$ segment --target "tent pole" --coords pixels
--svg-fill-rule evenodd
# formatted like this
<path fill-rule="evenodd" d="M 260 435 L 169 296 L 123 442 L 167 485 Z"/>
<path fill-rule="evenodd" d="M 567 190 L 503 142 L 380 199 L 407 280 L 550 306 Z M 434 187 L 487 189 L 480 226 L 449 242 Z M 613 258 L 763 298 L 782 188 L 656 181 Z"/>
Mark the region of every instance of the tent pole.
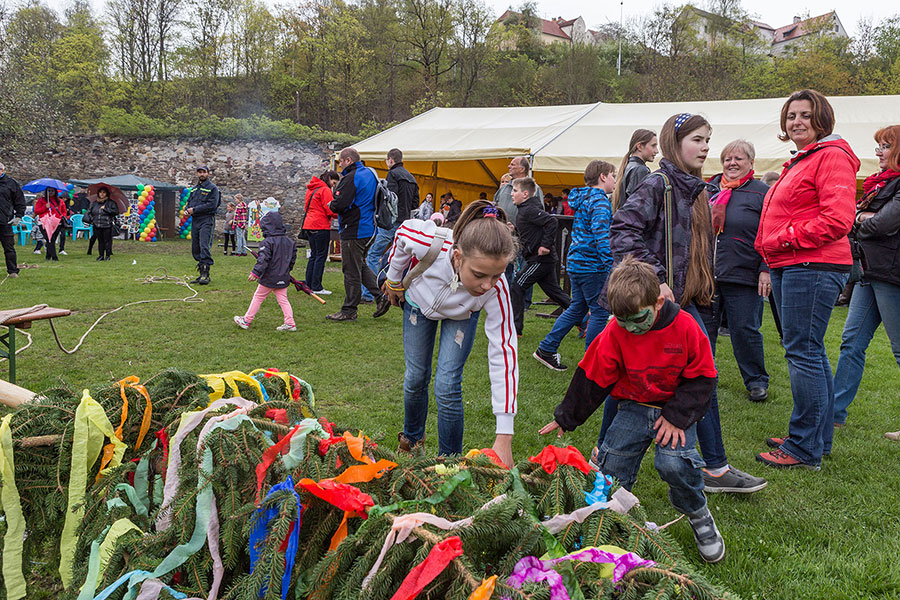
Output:
<path fill-rule="evenodd" d="M 484 161 L 480 159 L 477 160 L 478 163 L 493 182 L 495 186 L 500 187 L 500 182 L 489 169 Z"/>
<path fill-rule="evenodd" d="M 437 161 L 432 161 L 432 183 L 433 181 L 432 190 L 432 194 L 434 199 L 438 198 L 437 197 L 437 179 L 438 165 Z"/>

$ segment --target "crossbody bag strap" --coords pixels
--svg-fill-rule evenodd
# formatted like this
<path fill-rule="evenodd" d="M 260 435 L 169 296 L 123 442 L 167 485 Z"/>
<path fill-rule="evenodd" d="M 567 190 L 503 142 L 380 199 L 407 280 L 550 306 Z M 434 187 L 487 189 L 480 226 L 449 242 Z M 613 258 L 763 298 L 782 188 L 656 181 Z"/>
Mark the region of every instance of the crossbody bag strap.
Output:
<path fill-rule="evenodd" d="M 409 289 L 410 284 L 434 263 L 440 253 L 445 242 L 450 234 L 451 230 L 446 228 L 437 228 L 431 243 L 427 252 L 417 264 L 411 268 L 403 278 L 401 284 L 404 289 Z"/>
<path fill-rule="evenodd" d="M 664 225 L 666 260 L 666 274 L 667 284 L 674 294 L 674 276 L 672 268 L 674 257 L 672 233 L 672 212 L 673 196 L 671 183 L 667 175 L 661 172 L 657 172 L 663 179 L 665 185 L 664 198 Z"/>

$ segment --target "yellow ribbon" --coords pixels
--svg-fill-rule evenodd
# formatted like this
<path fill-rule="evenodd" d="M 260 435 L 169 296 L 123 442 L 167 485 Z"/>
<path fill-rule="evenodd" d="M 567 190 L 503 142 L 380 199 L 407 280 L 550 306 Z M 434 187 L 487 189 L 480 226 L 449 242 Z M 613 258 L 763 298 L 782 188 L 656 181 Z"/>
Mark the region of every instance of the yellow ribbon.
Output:
<path fill-rule="evenodd" d="M 237 382 L 241 382 L 245 383 L 257 392 L 259 400 L 262 401 L 264 397 L 259 381 L 240 371 L 231 371 L 219 374 L 201 374 L 199 376 L 205 379 L 207 383 L 214 391 L 209 394 L 210 400 L 209 405 L 214 401 L 224 397 L 226 390 L 226 385 L 233 390 L 233 395 L 238 396 L 240 395 Z"/>
<path fill-rule="evenodd" d="M 101 581 L 107 567 L 109 561 L 116 547 L 119 538 L 126 533 L 133 530 L 143 534 L 142 530 L 127 518 L 120 518 L 111 526 L 99 548 L 99 554 L 100 566 L 98 579 L 98 583 Z"/>
<path fill-rule="evenodd" d="M 59 573 L 65 589 L 71 584 L 76 543 L 76 532 L 84 514 L 83 502 L 87 484 L 88 473 L 98 459 L 105 439 L 109 439 L 113 446 L 113 452 L 107 469 L 99 471 L 101 474 L 120 465 L 127 446 L 118 438 L 102 406 L 90 396 L 89 390 L 84 390 L 81 401 L 76 410 L 70 474 L 68 488 L 69 493 L 64 527 L 60 540 L 60 557 Z"/>
<path fill-rule="evenodd" d="M 0 477 L 2 477 L 2 490 L 0 490 L 0 500 L 7 524 L 7 529 L 4 539 L 2 562 L 2 571 L 7 600 L 18 600 L 26 596 L 26 584 L 22 569 L 22 557 L 25 522 L 21 507 L 20 498 L 15 481 L 14 458 L 10 422 L 12 415 L 8 413 L 0 423 Z"/>
<path fill-rule="evenodd" d="M 261 373 L 279 377 L 285 383 L 285 393 L 288 398 L 292 398 L 292 393 L 290 377 L 289 373 L 278 371 L 273 371 L 266 369 L 259 368 L 250 372 L 250 376 L 254 376 L 258 373 Z"/>

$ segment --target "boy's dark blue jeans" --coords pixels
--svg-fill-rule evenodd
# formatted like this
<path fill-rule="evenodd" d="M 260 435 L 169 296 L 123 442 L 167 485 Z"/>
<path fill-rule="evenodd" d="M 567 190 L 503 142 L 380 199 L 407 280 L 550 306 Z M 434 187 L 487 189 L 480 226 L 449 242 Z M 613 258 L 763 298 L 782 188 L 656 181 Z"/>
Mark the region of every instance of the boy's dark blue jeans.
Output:
<path fill-rule="evenodd" d="M 644 455 L 656 436 L 654 424 L 661 415 L 661 409 L 632 401 L 619 401 L 617 412 L 601 445 L 598 459 L 601 472 L 617 479 L 623 487 L 630 491 L 634 484 Z M 706 465 L 695 447 L 697 443 L 697 428 L 695 424 L 684 430 L 685 444 L 672 449 L 670 441 L 666 446 L 656 445 L 654 464 L 660 476 L 669 486 L 669 497 L 672 504 L 680 513 L 692 514 L 706 507 L 706 498 L 703 492 L 704 486 L 701 469 Z"/>

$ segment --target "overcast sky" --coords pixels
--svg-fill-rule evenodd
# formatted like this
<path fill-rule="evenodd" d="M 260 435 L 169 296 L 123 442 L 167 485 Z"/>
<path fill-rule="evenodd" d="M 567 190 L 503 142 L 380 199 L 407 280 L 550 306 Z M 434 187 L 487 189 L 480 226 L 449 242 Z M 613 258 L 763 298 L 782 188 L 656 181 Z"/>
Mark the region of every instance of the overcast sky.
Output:
<path fill-rule="evenodd" d="M 859 19 L 865 17 L 872 18 L 875 23 L 882 19 L 900 13 L 900 7 L 892 2 L 875 2 L 862 0 L 831 0 L 810 2 L 802 0 L 791 2 L 780 0 L 754 0 L 750 2 L 745 0 L 742 4 L 746 10 L 762 21 L 776 28 L 791 23 L 795 15 L 801 16 L 805 13 L 814 16 L 836 10 L 840 21 L 851 36 L 856 33 Z M 536 0 L 540 16 L 548 19 L 560 16 L 566 19 L 582 16 L 589 28 L 606 22 L 618 22 L 620 13 L 620 2 L 613 0 Z M 650 13 L 653 8 L 664 3 L 652 0 L 646 1 L 624 0 L 623 8 L 625 21 Z M 499 14 L 511 7 L 521 6 L 521 0 L 485 0 Z M 701 8 L 705 7 L 705 0 L 695 0 L 694 4 Z M 685 3 L 680 0 L 669 4 Z"/>
<path fill-rule="evenodd" d="M 900 7 L 886 1 L 877 2 L 861 0 L 834 0 L 816 1 L 796 0 L 790 3 L 779 0 L 744 0 L 743 6 L 760 20 L 776 28 L 791 23 L 794 15 L 807 14 L 813 16 L 836 10 L 842 23 L 850 35 L 855 35 L 860 18 L 871 18 L 876 23 L 880 20 L 900 13 Z M 619 20 L 620 4 L 614 0 L 536 0 L 540 16 L 550 19 L 559 16 L 568 19 L 581 15 L 589 27 Z M 649 14 L 654 7 L 664 3 L 656 0 L 644 1 L 624 0 L 624 15 L 626 20 Z M 484 0 L 498 16 L 509 7 L 519 7 L 523 0 Z M 60 13 L 72 0 L 43 0 Z M 263 0 L 270 5 L 291 5 L 293 0 Z M 96 10 L 100 11 L 105 4 L 104 0 L 91 0 Z M 707 0 L 694 0 L 696 5 L 703 8 Z M 685 0 L 674 0 L 669 4 L 682 4 Z"/>

